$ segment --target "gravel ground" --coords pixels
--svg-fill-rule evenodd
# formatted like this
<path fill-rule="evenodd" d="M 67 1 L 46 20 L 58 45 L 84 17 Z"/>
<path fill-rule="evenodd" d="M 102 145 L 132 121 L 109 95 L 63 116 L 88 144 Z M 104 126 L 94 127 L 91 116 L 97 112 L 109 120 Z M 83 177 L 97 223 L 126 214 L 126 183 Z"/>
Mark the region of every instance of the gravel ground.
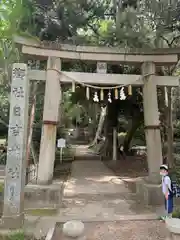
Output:
<path fill-rule="evenodd" d="M 150 221 L 146 220 L 148 221 L 126 221 L 114 222 L 94 223 L 85 223 L 86 234 L 87 238 L 86 240 L 140 240 L 163 240 L 167 239 L 168 233 L 164 223 L 159 221 Z M 63 236 L 59 233 L 56 239 L 60 239 L 64 240 Z"/>

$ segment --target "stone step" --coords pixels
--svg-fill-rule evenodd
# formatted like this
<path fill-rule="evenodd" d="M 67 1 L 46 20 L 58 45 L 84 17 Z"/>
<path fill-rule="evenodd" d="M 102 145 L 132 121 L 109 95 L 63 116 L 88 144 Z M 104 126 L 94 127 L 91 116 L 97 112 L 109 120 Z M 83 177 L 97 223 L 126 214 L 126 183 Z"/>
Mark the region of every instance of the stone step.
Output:
<path fill-rule="evenodd" d="M 152 209 L 144 206 L 131 199 L 127 200 L 119 199 L 106 199 L 97 201 L 93 201 L 77 199 L 76 200 L 72 199 L 72 201 L 67 199 L 63 201 L 63 204 L 59 212 L 59 217 L 63 219 L 64 218 L 70 219 L 68 220 L 75 219 L 87 219 L 85 220 L 98 219 L 104 220 L 106 219 L 113 220 L 115 216 L 117 219 L 124 215 L 148 214 L 152 213 Z"/>
<path fill-rule="evenodd" d="M 28 208 L 39 208 L 43 207 L 47 208 L 48 207 L 52 208 L 56 207 L 58 208 L 61 204 L 62 199 L 63 195 L 64 184 L 63 181 L 54 181 L 52 184 L 48 185 L 44 185 L 30 184 L 26 185 L 25 190 L 25 207 Z"/>
<path fill-rule="evenodd" d="M 131 204 L 135 204 L 135 200 L 131 199 L 121 199 L 117 198 L 119 199 L 110 199 L 100 200 L 91 199 L 93 200 L 81 199 L 64 199 L 62 203 L 62 208 L 69 208 L 73 207 L 78 208 L 87 207 L 89 205 L 102 205 L 108 207 L 106 208 L 111 208 L 117 206 L 117 205 L 122 206 L 122 204 L 126 204 L 124 205 Z"/>
<path fill-rule="evenodd" d="M 76 155 L 74 156 L 74 160 L 81 161 L 86 160 L 84 161 L 89 160 L 100 160 L 101 156 L 100 155 L 96 155 L 92 154 L 93 155 L 87 154 L 89 155 Z"/>
<path fill-rule="evenodd" d="M 70 199 L 74 200 L 72 199 L 88 199 L 89 201 L 93 200 L 94 201 L 101 201 L 107 198 L 108 199 L 117 199 L 126 200 L 130 199 L 135 200 L 136 198 L 136 194 L 134 193 L 129 192 L 113 193 L 104 193 L 100 192 L 102 193 L 90 194 L 79 193 L 76 195 L 77 194 L 69 195 L 64 195 L 63 199 L 67 199 L 66 200 Z"/>

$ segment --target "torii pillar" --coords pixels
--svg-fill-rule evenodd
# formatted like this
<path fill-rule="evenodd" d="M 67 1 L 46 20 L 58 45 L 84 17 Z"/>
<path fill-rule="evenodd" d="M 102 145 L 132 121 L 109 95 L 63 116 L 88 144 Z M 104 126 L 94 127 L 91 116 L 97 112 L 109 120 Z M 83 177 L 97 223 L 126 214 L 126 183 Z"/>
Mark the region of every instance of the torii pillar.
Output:
<path fill-rule="evenodd" d="M 47 70 L 46 81 L 45 94 L 44 105 L 43 120 L 42 133 L 41 138 L 40 151 L 38 171 L 38 177 L 37 182 L 42 185 L 46 185 L 51 183 L 53 178 L 54 166 L 55 156 L 56 140 L 57 126 L 59 118 L 59 105 L 61 97 L 61 93 L 60 76 L 58 71 L 62 70 L 61 69 L 61 59 L 54 57 L 48 57 Z"/>
<path fill-rule="evenodd" d="M 159 170 L 160 166 L 162 163 L 162 148 L 160 130 L 159 114 L 158 109 L 157 90 L 157 86 L 155 81 L 153 81 L 153 77 L 156 73 L 155 64 L 150 62 L 145 62 L 142 66 L 142 75 L 150 75 L 145 77 L 144 76 L 143 96 L 144 112 L 145 132 L 147 148 L 147 157 L 149 174 L 148 178 L 150 182 L 155 183 L 159 183 L 160 178 L 159 174 Z"/>
<path fill-rule="evenodd" d="M 158 110 L 157 89 L 157 85 L 154 80 L 154 76 L 156 73 L 156 68 L 154 63 L 150 62 L 144 62 L 142 65 L 142 75 L 146 77 L 143 78 L 144 82 L 143 89 L 143 97 L 144 115 L 145 131 L 147 150 L 148 173 L 148 177 L 144 180 L 139 182 L 137 185 L 137 192 L 141 194 L 147 205 L 148 204 L 153 205 L 162 203 L 162 197 L 160 181 L 159 169 L 162 162 L 162 148 L 160 130 L 159 115 Z"/>

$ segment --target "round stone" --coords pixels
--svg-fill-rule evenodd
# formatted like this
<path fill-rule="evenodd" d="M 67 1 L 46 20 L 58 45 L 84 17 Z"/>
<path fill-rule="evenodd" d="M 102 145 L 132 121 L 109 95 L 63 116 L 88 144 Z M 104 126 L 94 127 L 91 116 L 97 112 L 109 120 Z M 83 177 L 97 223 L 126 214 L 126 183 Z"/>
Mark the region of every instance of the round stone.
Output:
<path fill-rule="evenodd" d="M 84 225 L 81 221 L 73 220 L 71 221 L 66 222 L 63 226 L 63 233 L 65 236 L 74 238 L 78 237 L 82 235 L 84 231 Z"/>

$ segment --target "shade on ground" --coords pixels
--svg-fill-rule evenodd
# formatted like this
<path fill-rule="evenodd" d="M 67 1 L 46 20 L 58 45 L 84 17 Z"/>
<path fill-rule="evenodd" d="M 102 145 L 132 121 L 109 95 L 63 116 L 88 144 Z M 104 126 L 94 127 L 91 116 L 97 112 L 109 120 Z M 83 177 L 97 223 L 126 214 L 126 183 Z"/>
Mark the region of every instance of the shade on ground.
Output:
<path fill-rule="evenodd" d="M 145 208 L 142 204 L 138 204 L 135 200 L 134 196 L 126 186 L 124 182 L 120 178 L 115 176 L 113 172 L 108 169 L 101 161 L 91 161 L 74 161 L 72 165 L 72 173 L 70 178 L 67 182 L 64 191 L 63 204 L 63 208 L 60 209 L 59 216 L 62 221 L 65 220 L 78 219 L 86 221 L 93 220 L 102 221 L 107 220 L 105 221 L 121 220 L 128 216 L 135 216 L 136 219 L 138 215 L 144 215 L 144 218 L 148 213 L 150 217 L 151 216 L 155 217 L 150 209 Z"/>

